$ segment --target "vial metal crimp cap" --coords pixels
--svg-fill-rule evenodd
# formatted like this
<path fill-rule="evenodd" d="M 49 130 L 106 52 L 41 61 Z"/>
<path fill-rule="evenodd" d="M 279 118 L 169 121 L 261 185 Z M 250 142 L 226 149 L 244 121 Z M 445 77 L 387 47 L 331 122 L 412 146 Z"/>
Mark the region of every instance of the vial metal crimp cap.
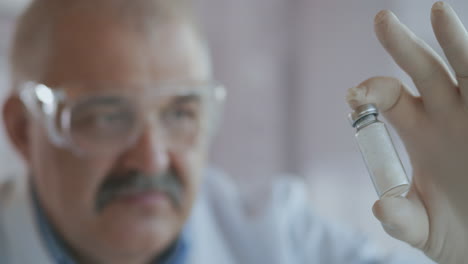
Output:
<path fill-rule="evenodd" d="M 360 123 L 371 116 L 373 120 L 376 120 L 377 116 L 378 116 L 379 112 L 375 104 L 365 104 L 358 107 L 351 113 L 350 113 L 348 117 L 350 122 L 353 127 L 357 127 L 359 123 Z"/>

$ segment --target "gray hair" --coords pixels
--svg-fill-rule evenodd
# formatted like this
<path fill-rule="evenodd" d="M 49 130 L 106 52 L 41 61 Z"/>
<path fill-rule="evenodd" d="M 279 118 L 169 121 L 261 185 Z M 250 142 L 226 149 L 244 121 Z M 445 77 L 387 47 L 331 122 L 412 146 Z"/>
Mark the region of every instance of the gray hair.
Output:
<path fill-rule="evenodd" d="M 51 42 L 54 32 L 54 24 L 58 22 L 60 17 L 66 15 L 69 11 L 78 9 L 83 15 L 84 19 L 88 16 L 96 15 L 109 17 L 112 22 L 144 34 L 151 34 L 155 29 L 155 25 L 173 22 L 183 22 L 191 24 L 202 45 L 205 53 L 209 57 L 207 48 L 189 4 L 184 0 L 68 0 L 33 0 L 29 6 L 18 20 L 10 54 L 11 77 L 13 90 L 17 90 L 23 81 L 30 80 L 38 81 L 46 73 L 45 65 L 51 49 Z"/>

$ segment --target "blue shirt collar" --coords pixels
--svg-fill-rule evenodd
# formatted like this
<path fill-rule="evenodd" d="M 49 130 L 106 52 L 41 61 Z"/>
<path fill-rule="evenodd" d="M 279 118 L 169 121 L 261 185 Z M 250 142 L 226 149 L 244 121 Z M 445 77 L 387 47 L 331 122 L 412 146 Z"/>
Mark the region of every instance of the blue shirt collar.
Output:
<path fill-rule="evenodd" d="M 57 233 L 53 228 L 48 220 L 44 211 L 40 204 L 39 200 L 36 193 L 32 187 L 32 197 L 34 208 L 36 221 L 38 225 L 40 235 L 50 255 L 56 264 L 77 264 L 70 253 L 65 244 Z M 152 262 L 154 264 L 183 264 L 187 262 L 189 247 L 189 234 L 190 232 L 187 224 L 187 226 L 181 233 L 175 244 L 160 258 Z"/>

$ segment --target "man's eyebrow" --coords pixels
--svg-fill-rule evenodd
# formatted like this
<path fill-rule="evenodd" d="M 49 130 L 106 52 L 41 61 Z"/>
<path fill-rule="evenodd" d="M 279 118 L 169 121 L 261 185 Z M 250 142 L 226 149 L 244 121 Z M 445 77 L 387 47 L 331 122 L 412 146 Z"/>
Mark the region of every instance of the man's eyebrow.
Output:
<path fill-rule="evenodd" d="M 190 94 L 175 96 L 171 101 L 171 103 L 176 104 L 196 103 L 202 102 L 201 101 L 201 95 L 193 93 L 194 94 Z"/>

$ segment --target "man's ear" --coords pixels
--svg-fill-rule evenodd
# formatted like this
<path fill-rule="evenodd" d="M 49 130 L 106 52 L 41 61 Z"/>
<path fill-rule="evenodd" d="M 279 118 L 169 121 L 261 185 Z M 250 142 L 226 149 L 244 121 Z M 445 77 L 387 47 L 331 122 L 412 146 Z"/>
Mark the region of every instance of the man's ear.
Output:
<path fill-rule="evenodd" d="M 13 144 L 15 148 L 26 162 L 29 160 L 29 151 L 30 143 L 28 129 L 28 120 L 27 111 L 22 103 L 19 98 L 15 95 L 10 95 L 7 99 L 4 104 L 3 109 L 3 115 L 4 125 L 11 143 Z"/>

